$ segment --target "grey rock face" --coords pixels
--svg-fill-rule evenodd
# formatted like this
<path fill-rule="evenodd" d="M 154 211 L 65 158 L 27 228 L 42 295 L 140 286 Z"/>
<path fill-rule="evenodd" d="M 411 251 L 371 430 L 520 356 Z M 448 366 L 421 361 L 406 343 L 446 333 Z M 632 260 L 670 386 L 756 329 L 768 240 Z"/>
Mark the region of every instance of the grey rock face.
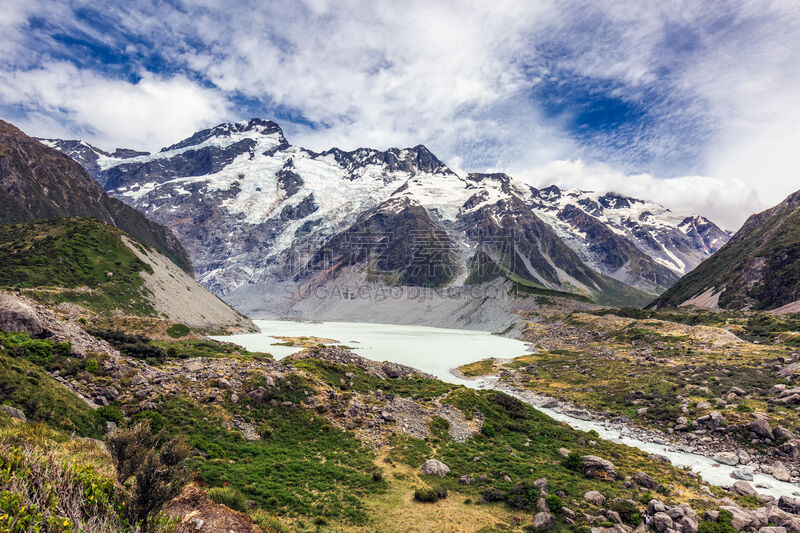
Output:
<path fill-rule="evenodd" d="M 23 332 L 31 336 L 37 336 L 43 333 L 44 330 L 41 321 L 34 308 L 29 304 L 19 299 L 0 293 L 0 330 Z"/>

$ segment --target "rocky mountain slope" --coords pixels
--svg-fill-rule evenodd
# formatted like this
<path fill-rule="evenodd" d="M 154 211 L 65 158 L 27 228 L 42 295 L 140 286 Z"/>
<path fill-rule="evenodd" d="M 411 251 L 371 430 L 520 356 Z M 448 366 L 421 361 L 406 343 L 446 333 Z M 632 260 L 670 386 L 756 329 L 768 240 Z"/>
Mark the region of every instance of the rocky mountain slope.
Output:
<path fill-rule="evenodd" d="M 0 289 L 16 293 L 24 298 L 54 307 L 66 307 L 67 314 L 81 317 L 84 323 L 122 315 L 157 318 L 201 330 L 217 330 L 246 331 L 253 327 L 249 320 L 208 291 L 161 253 L 134 240 L 117 228 L 89 218 L 53 218 L 34 222 L 0 226 Z"/>
<path fill-rule="evenodd" d="M 335 148 L 319 153 L 290 145 L 276 123 L 255 119 L 243 123 L 217 125 L 152 155 L 125 149 L 109 153 L 80 141 L 42 140 L 79 161 L 109 192 L 174 231 L 189 252 L 201 283 L 234 302 L 258 300 L 263 307 L 249 311 L 284 311 L 301 304 L 315 288 L 345 279 L 352 286 L 372 282 L 389 287 L 465 288 L 503 279 L 507 286 L 525 290 L 563 292 L 606 303 L 641 303 L 670 285 L 726 241 L 728 235 L 703 217 L 675 216 L 661 206 L 619 196 L 532 188 L 504 174 L 456 175 L 423 146 L 382 151 L 364 148 L 347 152 Z"/>
<path fill-rule="evenodd" d="M 724 247 L 653 302 L 653 306 L 662 307 L 689 304 L 715 308 L 798 311 L 800 296 L 800 190 L 773 208 L 751 216 Z"/>
<path fill-rule="evenodd" d="M 147 218 L 119 200 L 109 197 L 79 164 L 55 150 L 29 137 L 12 125 L 0 120 L 0 224 L 29 221 L 47 218 L 76 216 L 93 217 L 120 228 L 137 240 L 160 251 L 171 259 L 184 270 L 191 272 L 191 264 L 182 246 L 169 230 Z"/>

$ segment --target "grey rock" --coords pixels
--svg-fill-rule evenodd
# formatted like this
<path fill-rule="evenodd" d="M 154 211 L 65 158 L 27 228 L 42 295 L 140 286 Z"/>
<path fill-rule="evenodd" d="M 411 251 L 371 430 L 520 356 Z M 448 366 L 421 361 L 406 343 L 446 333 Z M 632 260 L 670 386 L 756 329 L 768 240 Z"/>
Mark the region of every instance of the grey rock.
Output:
<path fill-rule="evenodd" d="M 645 473 L 640 471 L 635 473 L 632 478 L 635 483 L 642 487 L 650 489 L 654 489 L 658 487 L 658 484 L 652 477 Z"/>
<path fill-rule="evenodd" d="M 533 522 L 533 526 L 538 529 L 547 528 L 552 526 L 554 522 L 553 516 L 548 512 L 539 512 L 534 515 Z"/>
<path fill-rule="evenodd" d="M 593 505 L 597 506 L 601 506 L 605 503 L 606 499 L 599 491 L 589 491 L 584 494 L 583 498 L 588 502 Z"/>
<path fill-rule="evenodd" d="M 756 418 L 748 425 L 750 431 L 762 438 L 767 438 L 771 440 L 774 438 L 773 432 L 768 421 L 762 418 Z"/>
<path fill-rule="evenodd" d="M 674 524 L 672 519 L 666 513 L 662 512 L 658 512 L 653 515 L 652 522 L 654 529 L 660 533 L 664 533 L 669 530 L 674 528 Z"/>
<path fill-rule="evenodd" d="M 737 479 L 748 481 L 753 481 L 754 472 L 752 468 L 744 466 L 744 467 L 739 468 L 732 471 L 731 476 Z"/>
<path fill-rule="evenodd" d="M 733 466 L 737 465 L 739 463 L 739 459 L 737 454 L 732 452 L 719 452 L 714 455 L 713 458 L 717 462 L 728 465 Z"/>
<path fill-rule="evenodd" d="M 776 461 L 772 466 L 772 474 L 777 480 L 786 482 L 790 481 L 791 477 L 789 472 L 785 465 L 781 461 Z"/>
<path fill-rule="evenodd" d="M 734 483 L 731 488 L 731 491 L 742 496 L 753 496 L 757 495 L 757 491 L 746 481 L 741 480 Z"/>
<path fill-rule="evenodd" d="M 546 495 L 549 489 L 549 481 L 545 478 L 539 478 L 532 483 L 540 493 Z"/>
<path fill-rule="evenodd" d="M 8 415 L 12 417 L 20 420 L 27 423 L 27 419 L 23 411 L 17 408 L 11 406 L 5 405 L 0 405 L 0 409 Z"/>
<path fill-rule="evenodd" d="M 601 479 L 609 481 L 617 480 L 618 475 L 615 467 L 611 462 L 597 456 L 591 455 L 582 456 L 582 473 L 588 477 Z"/>
<path fill-rule="evenodd" d="M 31 336 L 40 336 L 44 331 L 43 326 L 39 316 L 33 306 L 22 300 L 7 294 L 0 294 L 0 330 L 20 332 L 24 332 Z"/>
<path fill-rule="evenodd" d="M 446 465 L 440 461 L 435 459 L 428 459 L 422 466 L 420 470 L 427 475 L 435 475 L 439 477 L 444 477 L 450 474 L 450 468 Z"/>

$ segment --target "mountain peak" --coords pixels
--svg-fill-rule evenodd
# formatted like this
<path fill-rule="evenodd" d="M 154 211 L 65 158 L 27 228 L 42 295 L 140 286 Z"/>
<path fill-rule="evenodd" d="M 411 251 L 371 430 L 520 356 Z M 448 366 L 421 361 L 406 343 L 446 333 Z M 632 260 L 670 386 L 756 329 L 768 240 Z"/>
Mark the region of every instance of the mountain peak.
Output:
<path fill-rule="evenodd" d="M 183 140 L 173 145 L 163 148 L 161 152 L 183 149 L 201 144 L 214 138 L 229 138 L 238 134 L 252 134 L 250 135 L 241 135 L 244 137 L 251 137 L 255 134 L 267 136 L 268 135 L 276 135 L 279 140 L 279 144 L 288 144 L 281 128 L 278 124 L 270 120 L 255 118 L 249 120 L 232 123 L 221 123 L 211 128 L 205 129 L 197 132 L 190 137 Z"/>

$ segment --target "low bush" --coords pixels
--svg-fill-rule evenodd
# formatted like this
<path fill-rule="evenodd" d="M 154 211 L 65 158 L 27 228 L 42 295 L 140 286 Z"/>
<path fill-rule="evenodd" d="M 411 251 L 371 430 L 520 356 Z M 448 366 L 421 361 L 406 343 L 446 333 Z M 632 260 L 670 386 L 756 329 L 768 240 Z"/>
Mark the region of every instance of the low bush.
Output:
<path fill-rule="evenodd" d="M 568 470 L 576 471 L 580 471 L 583 465 L 582 461 L 582 457 L 580 453 L 576 452 L 570 452 L 568 456 L 562 460 L 561 464 Z"/>
<path fill-rule="evenodd" d="M 433 503 L 438 502 L 439 498 L 435 490 L 430 488 L 421 488 L 415 489 L 414 494 L 414 500 L 419 502 L 426 503 Z"/>
<path fill-rule="evenodd" d="M 512 508 L 516 509 L 532 511 L 536 509 L 536 503 L 539 497 L 539 492 L 532 482 L 524 481 L 519 483 L 510 489 L 506 498 L 507 502 Z"/>
<path fill-rule="evenodd" d="M 554 513 L 559 514 L 562 512 L 563 504 L 560 497 L 554 494 L 546 496 L 546 502 L 550 510 Z"/>
<path fill-rule="evenodd" d="M 210 499 L 215 502 L 226 506 L 234 510 L 242 512 L 247 511 L 247 498 L 239 491 L 231 487 L 214 487 L 206 491 Z"/>
<path fill-rule="evenodd" d="M 167 333 L 170 337 L 174 338 L 178 338 L 183 337 L 190 333 L 190 328 L 183 324 L 179 323 L 171 326 L 167 329 Z"/>
<path fill-rule="evenodd" d="M 487 489 L 482 492 L 482 499 L 489 503 L 506 501 L 507 496 L 504 492 L 496 488 L 492 487 Z"/>
<path fill-rule="evenodd" d="M 446 499 L 448 495 L 448 492 L 446 487 L 442 485 L 441 485 L 434 487 L 434 492 L 435 492 L 438 499 Z"/>

